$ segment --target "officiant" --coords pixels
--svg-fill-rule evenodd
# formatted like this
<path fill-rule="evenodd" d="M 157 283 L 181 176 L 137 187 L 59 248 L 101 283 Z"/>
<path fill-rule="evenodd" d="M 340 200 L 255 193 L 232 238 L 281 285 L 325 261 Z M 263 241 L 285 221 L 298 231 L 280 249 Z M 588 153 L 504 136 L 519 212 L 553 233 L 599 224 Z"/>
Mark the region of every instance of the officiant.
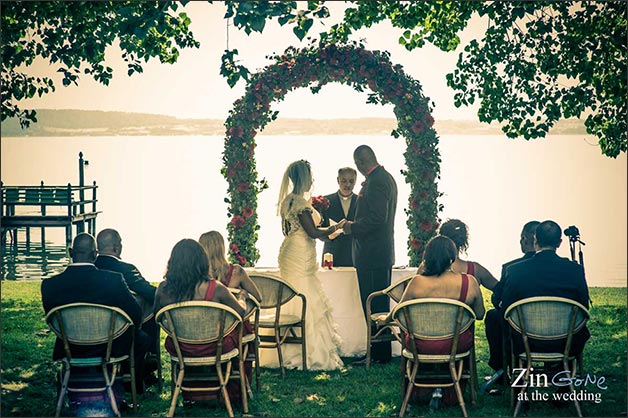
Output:
<path fill-rule="evenodd" d="M 357 195 L 353 193 L 357 177 L 357 171 L 350 167 L 343 167 L 338 170 L 337 180 L 339 188 L 337 192 L 324 196 L 329 202 L 329 207 L 321 213 L 323 216 L 323 221 L 322 226 L 328 226 L 343 219 L 350 221 L 354 221 L 357 202 Z M 353 266 L 352 253 L 352 237 L 341 233 L 339 234 L 334 233 L 321 239 L 325 242 L 324 246 L 323 255 L 330 252 L 333 256 L 333 266 Z"/>

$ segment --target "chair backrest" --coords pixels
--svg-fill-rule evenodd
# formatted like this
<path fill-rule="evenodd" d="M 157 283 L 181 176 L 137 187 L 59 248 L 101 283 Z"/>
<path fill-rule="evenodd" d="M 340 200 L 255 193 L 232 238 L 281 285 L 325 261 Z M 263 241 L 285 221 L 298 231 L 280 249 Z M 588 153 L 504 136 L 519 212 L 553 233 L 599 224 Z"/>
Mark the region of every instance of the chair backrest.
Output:
<path fill-rule="evenodd" d="M 271 274 L 263 273 L 250 273 L 249 276 L 259 290 L 262 298 L 260 302 L 260 307 L 263 309 L 275 308 L 286 303 L 298 294 L 298 291 L 291 285 L 280 278 Z"/>
<path fill-rule="evenodd" d="M 155 318 L 157 322 L 169 336 L 179 342 L 194 344 L 206 344 L 220 341 L 225 336 L 234 330 L 242 321 L 240 315 L 230 307 L 216 302 L 206 301 L 190 301 L 167 305 L 158 311 Z"/>
<path fill-rule="evenodd" d="M 408 284 L 412 278 L 416 276 L 416 274 L 412 274 L 407 276 L 392 284 L 387 288 L 383 290 L 383 293 L 389 296 L 394 302 L 399 303 Z"/>
<path fill-rule="evenodd" d="M 77 345 L 92 345 L 110 343 L 134 325 L 130 317 L 121 308 L 91 303 L 74 303 L 56 307 L 50 310 L 46 317 L 46 321 L 53 332 L 65 342 Z"/>
<path fill-rule="evenodd" d="M 142 310 L 142 324 L 147 322 L 153 318 L 154 314 L 152 305 L 142 296 L 131 290 L 131 293 L 134 297 L 140 306 Z"/>
<path fill-rule="evenodd" d="M 459 301 L 453 299 L 439 298 L 425 298 L 406 301 L 397 305 L 394 309 L 392 314 L 394 319 L 404 331 L 416 338 L 425 340 L 438 339 L 438 340 L 452 338 L 456 333 L 459 334 L 467 330 L 473 325 L 476 318 L 474 313 L 469 306 Z"/>
<path fill-rule="evenodd" d="M 260 302 L 252 294 L 248 294 L 246 298 L 246 303 L 245 312 L 242 318 L 243 320 L 248 319 L 258 310 L 260 309 Z M 229 291 L 237 298 L 241 290 L 238 288 L 229 288 Z"/>
<path fill-rule="evenodd" d="M 567 338 L 570 333 L 575 333 L 584 327 L 589 318 L 588 310 L 578 302 L 566 298 L 556 297 L 533 297 L 520 300 L 508 307 L 504 316 L 514 330 L 520 333 L 526 333 L 528 337 L 543 340 L 553 340 Z"/>

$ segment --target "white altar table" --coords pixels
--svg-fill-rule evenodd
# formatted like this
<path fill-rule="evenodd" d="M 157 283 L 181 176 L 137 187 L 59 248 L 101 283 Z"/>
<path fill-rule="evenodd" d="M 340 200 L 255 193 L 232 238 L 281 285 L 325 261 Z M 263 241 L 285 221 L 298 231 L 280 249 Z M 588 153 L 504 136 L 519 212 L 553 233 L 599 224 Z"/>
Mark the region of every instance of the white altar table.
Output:
<path fill-rule="evenodd" d="M 333 313 L 334 320 L 338 325 L 338 331 L 342 339 L 341 356 L 352 357 L 366 354 L 366 345 L 367 331 L 365 317 L 361 304 L 357 275 L 355 268 L 351 267 L 336 267 L 331 270 L 319 268 L 317 275 L 334 308 Z M 416 268 L 394 268 L 392 274 L 392 284 L 407 276 L 416 273 Z M 245 268 L 249 272 L 271 273 L 279 277 L 279 268 L 272 268 L 259 267 L 257 268 Z M 400 350 L 399 343 L 393 343 L 393 355 L 398 355 Z"/>

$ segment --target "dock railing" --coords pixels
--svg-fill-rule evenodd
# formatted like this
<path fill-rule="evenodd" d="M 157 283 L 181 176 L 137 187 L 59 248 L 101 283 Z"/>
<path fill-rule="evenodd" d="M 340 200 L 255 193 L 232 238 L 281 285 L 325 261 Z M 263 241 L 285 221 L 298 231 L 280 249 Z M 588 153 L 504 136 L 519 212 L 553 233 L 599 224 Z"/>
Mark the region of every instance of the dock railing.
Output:
<path fill-rule="evenodd" d="M 63 186 L 44 185 L 43 180 L 39 186 L 6 186 L 0 182 L 0 225 L 2 240 L 6 240 L 6 233 L 10 232 L 13 243 L 17 246 L 17 228 L 26 228 L 26 243 L 30 245 L 30 227 L 40 227 L 42 234 L 42 247 L 45 244 L 45 227 L 64 227 L 66 231 L 66 246 L 72 241 L 72 225 L 76 225 L 76 233 L 84 232 L 87 224 L 87 232 L 94 234 L 96 230 L 97 202 L 97 187 L 95 180 L 92 185 L 80 186 L 74 186 L 70 184 Z"/>

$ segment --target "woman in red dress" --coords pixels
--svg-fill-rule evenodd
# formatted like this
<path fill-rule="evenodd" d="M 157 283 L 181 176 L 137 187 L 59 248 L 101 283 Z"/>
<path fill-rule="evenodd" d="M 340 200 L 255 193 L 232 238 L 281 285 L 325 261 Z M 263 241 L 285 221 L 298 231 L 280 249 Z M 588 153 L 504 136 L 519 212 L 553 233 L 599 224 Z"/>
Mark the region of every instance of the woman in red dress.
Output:
<path fill-rule="evenodd" d="M 452 270 L 452 266 L 457 256 L 457 249 L 455 243 L 450 239 L 442 235 L 438 235 L 430 240 L 426 246 L 421 272 L 410 281 L 402 297 L 401 302 L 425 298 L 444 298 L 457 300 L 466 304 L 472 309 L 479 321 L 484 317 L 485 309 L 479 284 L 474 277 L 465 273 L 457 273 Z M 419 354 L 449 354 L 451 350 L 453 339 L 437 340 L 429 340 L 413 339 L 407 334 L 404 341 L 407 348 L 414 344 Z M 457 351 L 459 353 L 467 351 L 474 345 L 474 327 L 471 326 L 459 336 Z M 457 398 L 453 388 L 446 388 L 443 392 L 443 405 L 457 404 Z M 415 391 L 414 396 L 424 396 L 432 391 Z"/>
<path fill-rule="evenodd" d="M 154 313 L 168 305 L 181 302 L 197 300 L 211 301 L 223 304 L 233 309 L 240 315 L 244 314 L 243 304 L 239 302 L 225 286 L 208 275 L 209 267 L 207 255 L 199 243 L 191 239 L 185 239 L 178 242 L 173 249 L 168 263 L 164 281 L 160 284 L 155 294 Z M 201 344 L 192 344 L 180 343 L 180 348 L 185 356 L 196 357 L 212 356 L 216 354 L 217 343 Z M 190 401 L 213 399 L 217 397 L 217 393 L 199 392 L 183 392 L 183 400 Z M 238 333 L 236 328 L 223 340 L 223 353 L 238 347 Z M 230 381 L 227 387 L 231 401 L 239 401 L 240 393 L 240 386 L 236 383 Z M 172 355 L 176 355 L 176 349 L 171 338 L 167 337 L 165 343 L 166 350 Z M 191 368 L 187 373 L 194 373 L 195 368 Z M 237 360 L 234 364 L 237 368 Z"/>
<path fill-rule="evenodd" d="M 449 238 L 453 241 L 456 247 L 456 258 L 451 267 L 453 271 L 460 273 L 466 273 L 475 277 L 480 284 L 490 290 L 494 288 L 498 281 L 487 269 L 477 262 L 464 260 L 460 258 L 460 254 L 467 251 L 469 245 L 468 241 L 469 237 L 467 225 L 458 219 L 449 219 L 440 226 L 439 234 Z"/>

